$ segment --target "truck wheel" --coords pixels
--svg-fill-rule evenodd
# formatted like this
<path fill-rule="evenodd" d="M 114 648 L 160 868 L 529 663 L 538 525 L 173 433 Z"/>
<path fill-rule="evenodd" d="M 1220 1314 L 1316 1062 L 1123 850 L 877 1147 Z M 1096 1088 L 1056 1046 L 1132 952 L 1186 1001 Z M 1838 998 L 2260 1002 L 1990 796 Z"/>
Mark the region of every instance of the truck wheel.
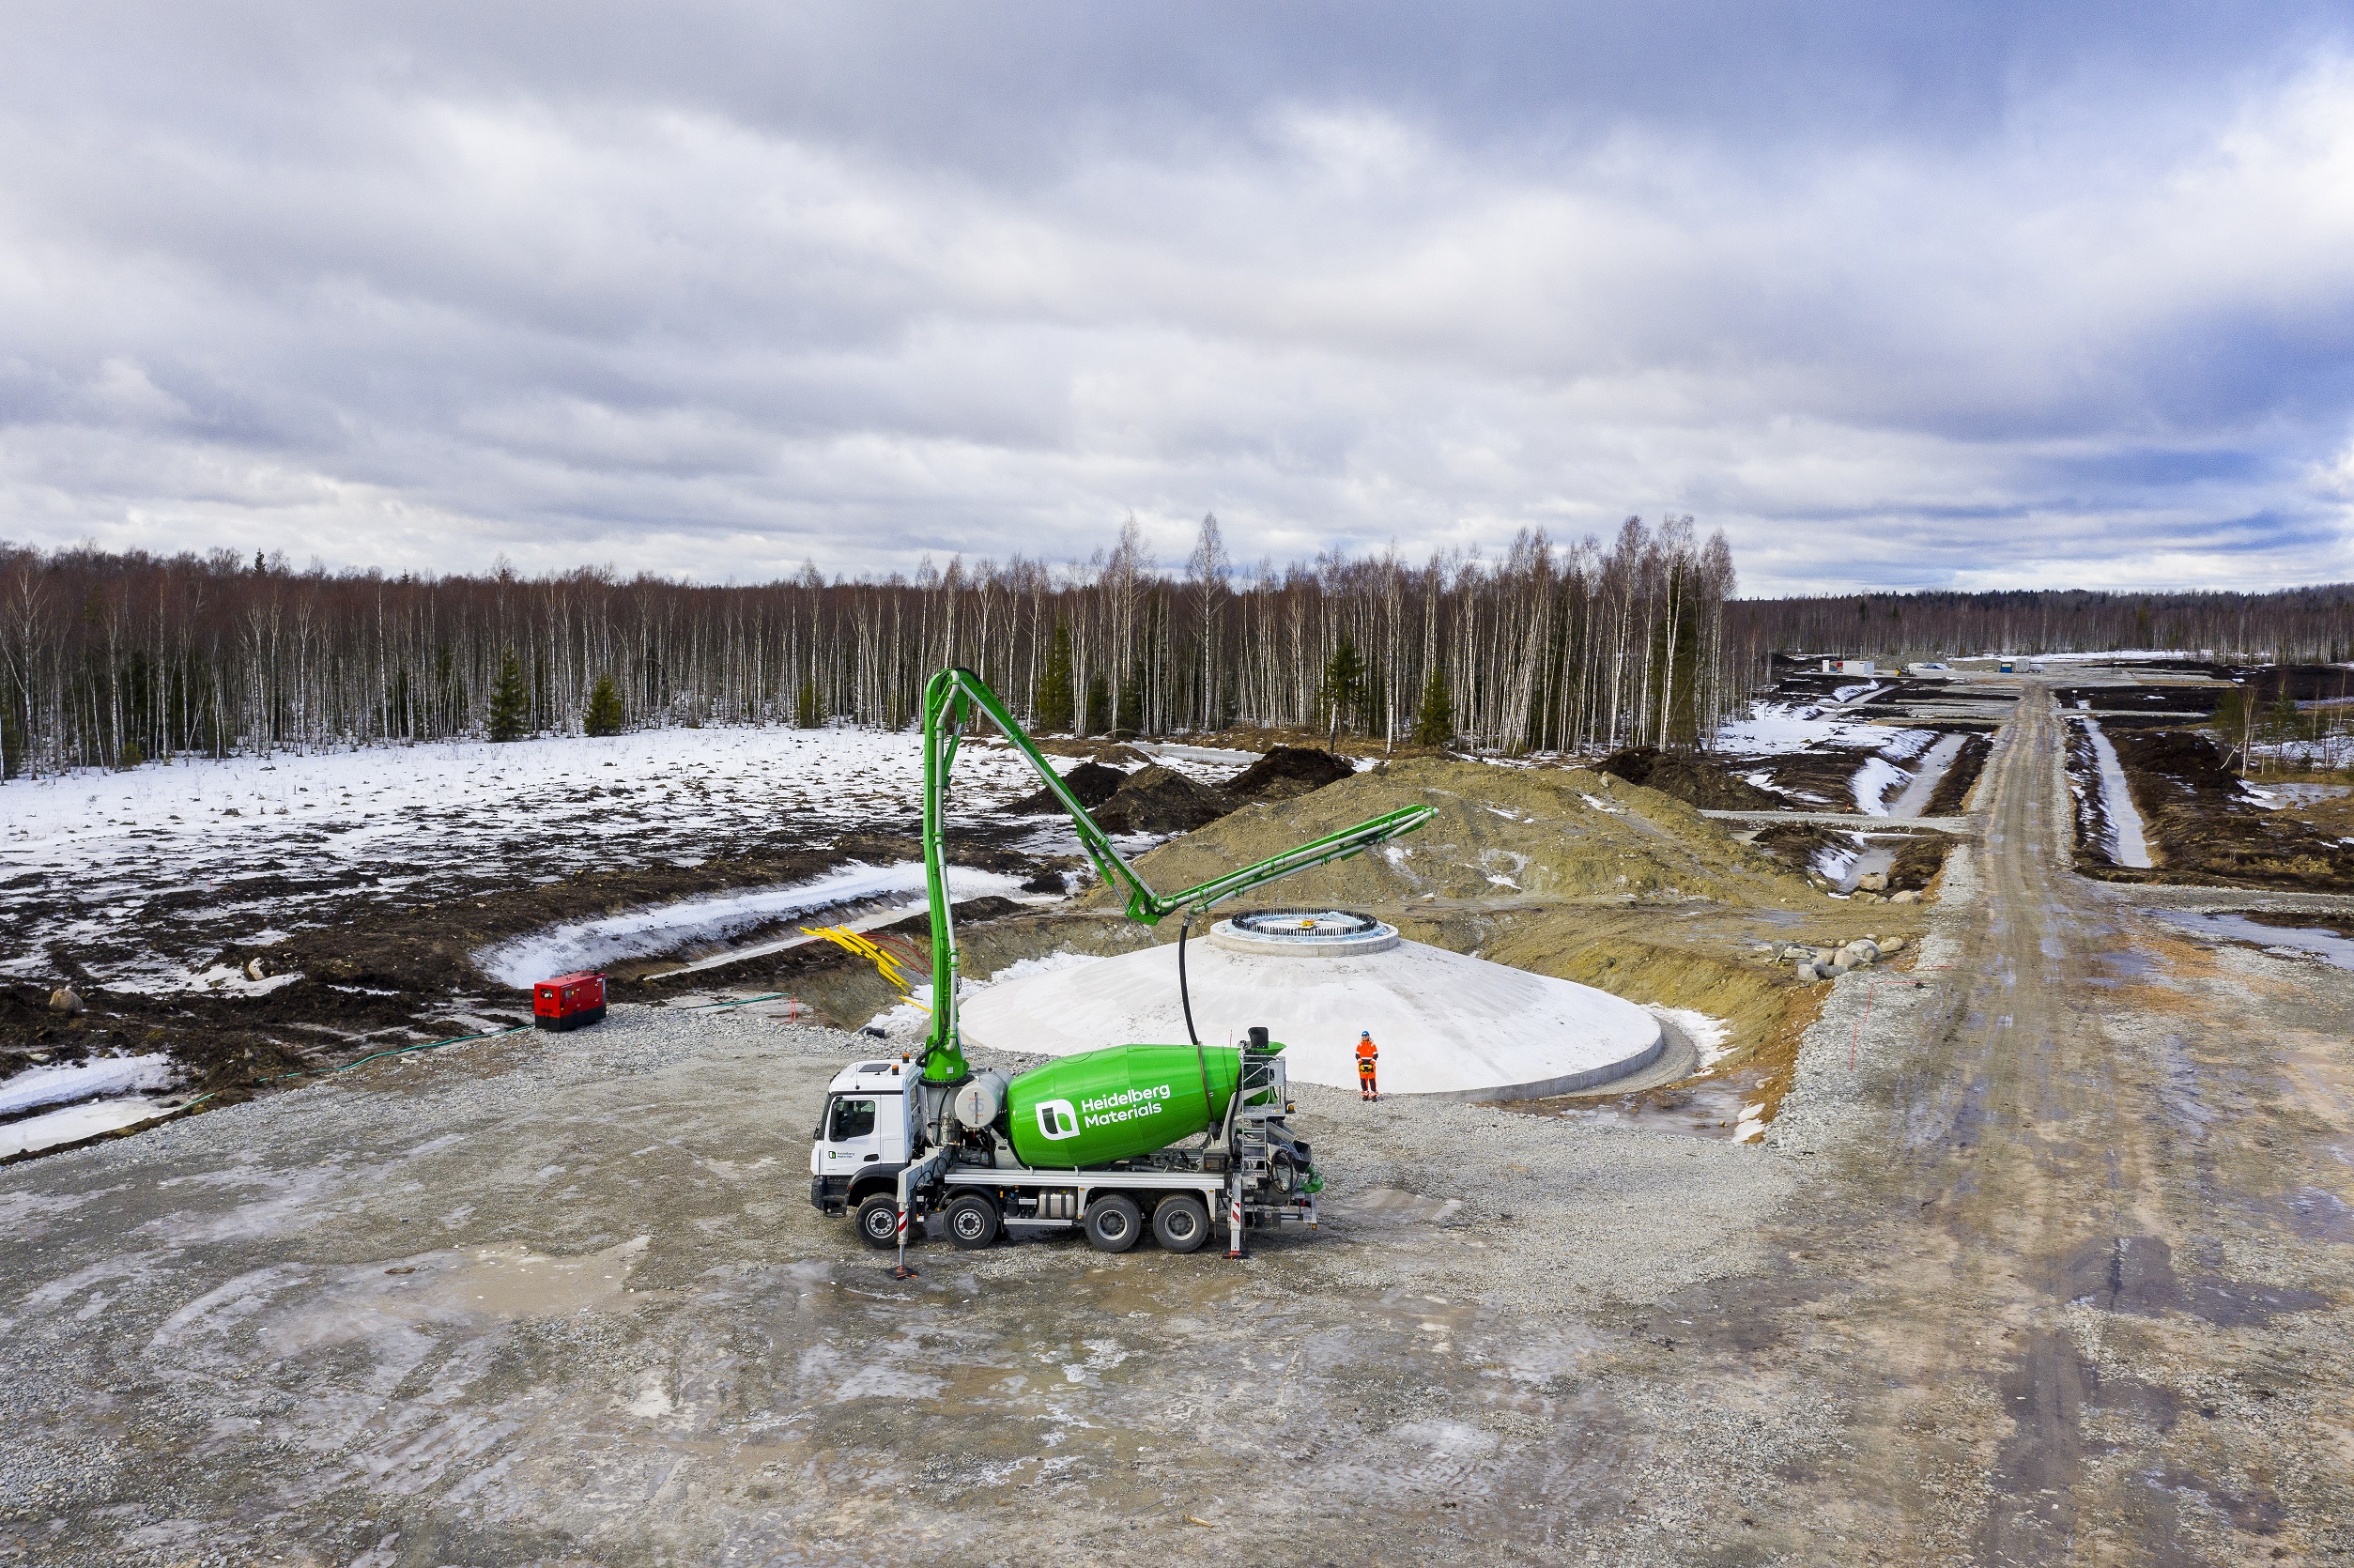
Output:
<path fill-rule="evenodd" d="M 895 1196 L 878 1193 L 862 1200 L 856 1211 L 855 1222 L 861 1237 L 867 1246 L 879 1250 L 895 1249 L 898 1237 L 898 1207 Z"/>
<path fill-rule="evenodd" d="M 1091 1200 L 1087 1207 L 1085 1227 L 1088 1243 L 1099 1251 L 1109 1253 L 1123 1253 L 1135 1245 L 1143 1230 L 1142 1212 L 1133 1201 L 1122 1195 L 1108 1195 Z"/>
<path fill-rule="evenodd" d="M 1201 1200 L 1189 1194 L 1174 1194 L 1162 1198 L 1155 1207 L 1152 1223 L 1156 1239 L 1164 1251 L 1174 1253 L 1189 1253 L 1200 1248 L 1207 1239 L 1210 1229 L 1208 1209 Z"/>
<path fill-rule="evenodd" d="M 946 1210 L 946 1222 L 948 1235 L 956 1247 L 964 1250 L 980 1250 L 989 1247 L 997 1237 L 1000 1228 L 999 1212 L 994 1203 L 985 1197 L 968 1193 L 954 1200 Z"/>

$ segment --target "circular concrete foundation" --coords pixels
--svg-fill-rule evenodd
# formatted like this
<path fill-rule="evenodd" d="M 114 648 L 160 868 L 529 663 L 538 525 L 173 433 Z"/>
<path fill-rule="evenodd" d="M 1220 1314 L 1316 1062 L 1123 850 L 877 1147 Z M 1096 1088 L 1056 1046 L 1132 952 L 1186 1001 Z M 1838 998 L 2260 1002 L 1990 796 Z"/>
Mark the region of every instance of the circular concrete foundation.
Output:
<path fill-rule="evenodd" d="M 1267 932 L 1221 922 L 1212 938 L 1188 944 L 1188 965 L 1194 1022 L 1205 1043 L 1230 1044 L 1259 1023 L 1284 1043 L 1292 1080 L 1341 1087 L 1355 1085 L 1355 1049 L 1361 1030 L 1372 1032 L 1378 1051 L 1381 1092 L 1467 1099 L 1531 1099 L 1591 1088 L 1649 1067 L 1663 1052 L 1662 1025 L 1647 1011 L 1601 991 L 1400 939 L 1392 928 L 1324 931 L 1322 940 L 1267 941 Z M 1120 1043 L 1185 1041 L 1174 943 L 988 986 L 959 1006 L 962 1033 L 970 1043 L 1012 1052 L 1058 1056 Z"/>

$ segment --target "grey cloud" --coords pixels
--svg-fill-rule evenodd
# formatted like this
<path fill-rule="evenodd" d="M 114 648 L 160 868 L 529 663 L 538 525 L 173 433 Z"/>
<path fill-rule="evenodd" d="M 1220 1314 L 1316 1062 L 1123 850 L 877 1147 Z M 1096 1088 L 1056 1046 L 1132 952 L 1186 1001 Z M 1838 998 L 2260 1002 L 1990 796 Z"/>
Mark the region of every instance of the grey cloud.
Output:
<path fill-rule="evenodd" d="M 1241 554 L 1501 546 L 1519 526 L 1605 530 L 1623 511 L 1690 510 L 1731 530 L 1751 589 L 1995 577 L 2023 532 L 2022 571 L 2271 581 L 2346 574 L 2353 411 L 2349 69 L 2335 10 L 2283 8 L 2259 34 L 2205 9 L 1821 8 L 1155 8 L 1109 22 L 1100 9 L 839 7 L 540 16 L 413 6 L 343 17 L 264 8 L 24 8 L 0 102 L 0 535 L 167 547 L 218 542 L 399 568 L 605 560 L 703 575 L 906 567 L 919 553 L 1084 558 L 1132 509 L 1173 558 L 1202 510 L 1217 509 Z"/>

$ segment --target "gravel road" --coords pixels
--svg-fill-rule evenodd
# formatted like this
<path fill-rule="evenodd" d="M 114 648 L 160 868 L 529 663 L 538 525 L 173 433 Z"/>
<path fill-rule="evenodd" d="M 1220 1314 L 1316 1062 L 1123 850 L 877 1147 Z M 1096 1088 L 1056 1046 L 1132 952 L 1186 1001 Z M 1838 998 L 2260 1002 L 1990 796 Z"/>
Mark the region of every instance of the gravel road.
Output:
<path fill-rule="evenodd" d="M 2280 1561 L 2354 1552 L 2346 1302 L 2354 1273 L 2354 975 L 2185 938 L 2069 871 L 2068 818 L 2049 697 L 2032 683 L 1981 787 L 1984 841 L 1958 850 L 1916 965 L 1839 980 L 1764 1146 L 1308 1089 L 1299 1099 L 1333 1195 L 1326 1227 L 1269 1241 L 1246 1263 L 1034 1241 L 976 1255 L 925 1247 L 905 1284 L 805 1202 L 808 1130 L 822 1083 L 862 1041 L 741 1015 L 630 1007 L 578 1036 L 511 1038 L 372 1066 L 325 1084 L 0 1175 L 0 1562 L 445 1564 L 881 1561 L 1067 1564 L 1212 1552 L 1227 1562 Z"/>

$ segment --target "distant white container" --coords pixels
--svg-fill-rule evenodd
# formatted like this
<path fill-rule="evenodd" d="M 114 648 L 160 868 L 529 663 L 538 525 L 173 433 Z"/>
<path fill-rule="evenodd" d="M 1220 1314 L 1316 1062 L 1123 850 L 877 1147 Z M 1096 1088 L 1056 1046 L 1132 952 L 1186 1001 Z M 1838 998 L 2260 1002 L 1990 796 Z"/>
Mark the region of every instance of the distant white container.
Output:
<path fill-rule="evenodd" d="M 1876 662 L 1869 659 L 1841 659 L 1834 661 L 1826 661 L 1825 672 L 1845 675 L 1874 676 L 1877 672 Z"/>

